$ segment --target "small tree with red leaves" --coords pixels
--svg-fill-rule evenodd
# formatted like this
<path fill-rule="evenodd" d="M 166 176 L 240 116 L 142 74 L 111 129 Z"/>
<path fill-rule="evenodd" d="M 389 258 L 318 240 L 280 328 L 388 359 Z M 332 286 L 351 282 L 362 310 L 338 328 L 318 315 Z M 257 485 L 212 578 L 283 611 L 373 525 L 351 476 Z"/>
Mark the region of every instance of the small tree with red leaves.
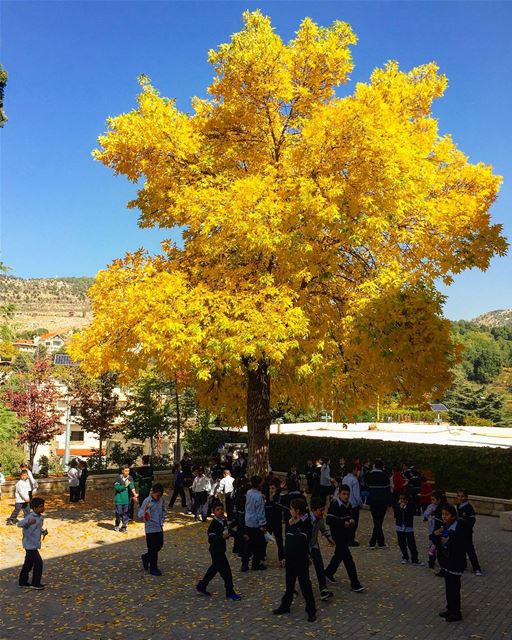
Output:
<path fill-rule="evenodd" d="M 61 422 L 62 413 L 57 409 L 57 403 L 59 396 L 58 390 L 51 376 L 51 365 L 43 360 L 36 360 L 28 372 L 18 375 L 15 388 L 6 391 L 6 404 L 16 415 L 22 424 L 22 428 L 18 436 L 19 444 L 27 444 L 29 453 L 29 462 L 32 466 L 39 445 L 48 443 L 55 436 L 63 432 L 64 426 Z"/>

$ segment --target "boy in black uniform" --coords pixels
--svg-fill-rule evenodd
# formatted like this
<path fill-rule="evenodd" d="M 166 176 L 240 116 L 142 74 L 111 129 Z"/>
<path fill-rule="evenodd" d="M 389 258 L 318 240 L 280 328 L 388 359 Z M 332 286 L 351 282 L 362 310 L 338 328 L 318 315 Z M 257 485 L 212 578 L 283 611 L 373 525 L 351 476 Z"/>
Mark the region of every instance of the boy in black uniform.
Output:
<path fill-rule="evenodd" d="M 217 503 L 214 508 L 214 517 L 209 525 L 208 532 L 209 549 L 212 559 L 212 563 L 203 578 L 196 586 L 196 590 L 199 595 L 211 596 L 211 593 L 206 590 L 209 583 L 218 572 L 221 576 L 225 585 L 226 598 L 235 601 L 241 600 L 241 596 L 234 591 L 231 569 L 226 554 L 226 541 L 230 536 L 224 516 L 224 506 Z"/>
<path fill-rule="evenodd" d="M 405 493 L 400 493 L 398 502 L 393 507 L 394 511 L 398 544 L 402 554 L 402 564 L 409 564 L 409 551 L 411 558 L 411 563 L 416 565 L 421 566 L 418 557 L 418 552 L 414 532 L 414 517 L 416 510 L 413 500 Z"/>
<path fill-rule="evenodd" d="M 474 509 L 468 499 L 468 493 L 466 489 L 461 488 L 457 490 L 457 496 L 459 504 L 457 506 L 458 519 L 462 521 L 466 527 L 468 539 L 467 540 L 467 554 L 471 563 L 474 572 L 476 576 L 482 576 L 482 573 L 474 545 L 473 540 L 473 531 L 476 520 L 476 514 Z"/>
<path fill-rule="evenodd" d="M 333 499 L 330 505 L 326 519 L 326 523 L 328 526 L 335 543 L 335 551 L 331 560 L 325 571 L 325 576 L 329 582 L 333 583 L 337 582 L 334 575 L 342 561 L 349 577 L 352 590 L 356 592 L 361 592 L 364 590 L 359 581 L 356 568 L 350 551 L 349 544 L 351 537 L 350 529 L 356 524 L 352 514 L 352 508 L 349 501 L 350 493 L 349 486 L 341 484 L 339 488 L 339 497 Z"/>
<path fill-rule="evenodd" d="M 309 546 L 312 530 L 311 522 L 307 513 L 307 503 L 302 499 L 298 498 L 292 500 L 290 504 L 291 517 L 287 524 L 285 543 L 286 591 L 282 598 L 280 606 L 272 611 L 276 615 L 281 615 L 289 612 L 293 599 L 296 580 L 298 579 L 301 591 L 306 603 L 306 610 L 309 622 L 316 622 L 316 604 L 314 598 L 311 581 L 309 575 Z"/>
<path fill-rule="evenodd" d="M 376 545 L 380 548 L 386 547 L 383 529 L 383 523 L 390 500 L 391 494 L 390 480 L 388 475 L 384 470 L 384 466 L 382 460 L 378 459 L 374 463 L 374 469 L 367 474 L 366 482 L 369 493 L 369 500 L 373 524 L 373 530 L 369 545 L 369 549 L 375 549 Z"/>
<path fill-rule="evenodd" d="M 457 519 L 457 512 L 454 506 L 447 504 L 442 507 L 443 526 L 434 531 L 433 537 L 438 548 L 438 556 L 440 564 L 443 569 L 445 584 L 447 606 L 445 611 L 438 613 L 448 622 L 462 621 L 460 592 L 461 588 L 461 576 L 466 567 L 466 555 L 468 532 L 463 522 Z"/>

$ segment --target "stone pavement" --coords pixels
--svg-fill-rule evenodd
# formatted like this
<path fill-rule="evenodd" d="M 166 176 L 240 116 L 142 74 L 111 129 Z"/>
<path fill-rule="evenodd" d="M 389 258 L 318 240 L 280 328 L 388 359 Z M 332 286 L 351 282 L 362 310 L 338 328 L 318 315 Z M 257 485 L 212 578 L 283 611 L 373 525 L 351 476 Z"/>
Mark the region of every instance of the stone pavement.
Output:
<path fill-rule="evenodd" d="M 208 566 L 209 556 L 206 541 L 206 526 L 175 510 L 168 518 L 160 564 L 164 575 L 160 579 L 142 573 L 139 557 L 145 549 L 142 523 L 133 523 L 125 535 L 113 531 L 111 495 L 91 492 L 85 505 L 68 505 L 64 496 L 48 499 L 45 524 L 50 532 L 43 546 L 45 592 L 36 592 L 18 588 L 17 577 L 22 560 L 21 529 L 4 525 L 12 501 L 3 499 L 0 507 L 0 640 L 34 639 L 155 640 L 216 639 L 245 640 L 267 638 L 274 640 L 348 638 L 355 640 L 512 640 L 512 533 L 500 531 L 498 518 L 478 517 L 475 540 L 485 576 L 479 578 L 470 573 L 464 574 L 462 595 L 464 622 L 447 624 L 436 614 L 444 608 L 444 581 L 427 569 L 401 565 L 390 513 L 386 519 L 389 549 L 371 551 L 366 548 L 371 520 L 368 512 L 363 512 L 358 537 L 363 545 L 353 551 L 361 581 L 367 590 L 362 594 L 351 593 L 343 567 L 338 572 L 339 583 L 332 586 L 336 596 L 327 603 L 318 602 L 318 622 L 307 623 L 301 596 L 295 599 L 291 615 L 276 617 L 270 611 L 278 605 L 284 586 L 284 570 L 277 568 L 275 548 L 269 544 L 268 571 L 240 573 L 239 559 L 229 553 L 236 588 L 243 596 L 242 602 L 226 602 L 222 583 L 217 576 L 210 586 L 214 597 L 206 598 L 194 594 L 194 586 Z M 425 525 L 417 518 L 416 533 L 418 545 L 425 560 L 426 540 Z M 324 560 L 330 556 L 330 548 L 323 547 Z M 316 595 L 317 591 L 313 569 L 311 574 Z"/>

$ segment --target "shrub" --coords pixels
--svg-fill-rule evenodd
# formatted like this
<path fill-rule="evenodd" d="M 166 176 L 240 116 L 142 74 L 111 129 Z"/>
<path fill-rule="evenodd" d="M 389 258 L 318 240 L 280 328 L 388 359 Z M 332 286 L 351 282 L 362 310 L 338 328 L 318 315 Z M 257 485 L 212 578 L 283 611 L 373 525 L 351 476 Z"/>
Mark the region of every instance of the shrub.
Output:
<path fill-rule="evenodd" d="M 6 477 L 11 476 L 17 477 L 20 468 L 20 464 L 26 460 L 26 454 L 23 447 L 19 446 L 13 441 L 0 442 L 0 461 L 2 464 L 2 471 Z"/>

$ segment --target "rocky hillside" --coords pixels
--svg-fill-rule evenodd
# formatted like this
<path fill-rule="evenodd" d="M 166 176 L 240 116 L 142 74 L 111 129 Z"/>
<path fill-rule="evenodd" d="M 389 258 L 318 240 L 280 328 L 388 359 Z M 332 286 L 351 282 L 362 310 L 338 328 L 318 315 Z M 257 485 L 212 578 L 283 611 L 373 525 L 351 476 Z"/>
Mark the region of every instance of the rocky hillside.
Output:
<path fill-rule="evenodd" d="M 512 309 L 506 309 L 502 310 L 497 310 L 486 313 L 479 316 L 473 319 L 472 321 L 490 328 L 494 327 L 498 327 L 508 325 L 512 323 Z"/>
<path fill-rule="evenodd" d="M 48 279 L 25 279 L 9 276 L 0 276 L 0 306 L 12 303 L 15 307 L 15 314 L 12 322 L 15 332 L 28 331 L 44 328 L 52 332 L 67 332 L 82 328 L 90 322 L 92 317 L 89 300 L 86 293 L 93 281 L 91 277 Z"/>

